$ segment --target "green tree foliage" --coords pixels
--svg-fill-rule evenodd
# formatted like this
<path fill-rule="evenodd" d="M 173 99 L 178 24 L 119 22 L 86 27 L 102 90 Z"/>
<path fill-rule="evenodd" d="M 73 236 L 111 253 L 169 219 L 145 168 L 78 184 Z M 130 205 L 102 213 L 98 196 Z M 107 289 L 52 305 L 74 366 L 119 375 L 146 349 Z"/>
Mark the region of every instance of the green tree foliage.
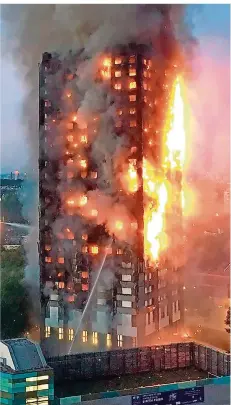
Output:
<path fill-rule="evenodd" d="M 25 219 L 23 218 L 22 209 L 22 205 L 20 201 L 17 193 L 12 191 L 4 194 L 1 198 L 1 217 L 5 219 L 4 220 L 5 222 L 9 222 L 24 223 Z"/>
<path fill-rule="evenodd" d="M 227 311 L 225 322 L 225 325 L 228 327 L 224 329 L 229 333 L 230 333 L 230 307 Z"/>
<path fill-rule="evenodd" d="M 3 339 L 20 337 L 29 329 L 29 316 L 30 302 L 28 293 L 23 281 L 24 275 L 25 257 L 23 249 L 21 248 L 15 251 L 11 251 L 1 250 L 1 295 L 0 299 L 1 311 L 1 338 Z"/>

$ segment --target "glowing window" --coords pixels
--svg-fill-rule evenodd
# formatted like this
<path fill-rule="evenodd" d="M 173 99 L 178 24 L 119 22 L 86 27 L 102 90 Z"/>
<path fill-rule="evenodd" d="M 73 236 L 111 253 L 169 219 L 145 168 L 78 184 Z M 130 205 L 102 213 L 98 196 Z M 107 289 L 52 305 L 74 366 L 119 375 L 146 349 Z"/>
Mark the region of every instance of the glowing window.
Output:
<path fill-rule="evenodd" d="M 144 90 L 147 90 L 148 88 L 148 86 L 146 82 L 144 82 L 143 85 Z"/>
<path fill-rule="evenodd" d="M 47 326 L 45 328 L 45 337 L 48 338 L 50 337 L 50 328 L 51 327 Z"/>
<path fill-rule="evenodd" d="M 121 71 L 115 71 L 115 77 L 121 77 Z"/>
<path fill-rule="evenodd" d="M 147 65 L 147 60 L 145 59 L 143 59 L 143 64 L 146 65 Z"/>
<path fill-rule="evenodd" d="M 58 263 L 60 264 L 64 264 L 64 257 L 58 257 Z"/>
<path fill-rule="evenodd" d="M 130 114 L 132 115 L 136 113 L 136 109 L 135 108 L 131 108 L 129 111 Z"/>
<path fill-rule="evenodd" d="M 49 385 L 47 384 L 40 384 L 42 385 L 38 385 L 37 389 L 40 390 L 45 390 L 49 389 Z"/>
<path fill-rule="evenodd" d="M 58 283 L 58 288 L 60 289 L 64 289 L 64 281 L 63 283 L 62 281 Z"/>
<path fill-rule="evenodd" d="M 123 347 L 123 336 L 121 335 L 117 335 L 117 341 L 118 347 Z"/>
<path fill-rule="evenodd" d="M 135 63 L 136 62 L 136 58 L 135 55 L 133 55 L 129 57 L 129 63 Z"/>
<path fill-rule="evenodd" d="M 87 290 L 88 292 L 89 288 L 88 284 L 82 284 L 82 291 L 86 292 Z"/>
<path fill-rule="evenodd" d="M 82 342 L 85 343 L 87 342 L 88 338 L 88 332 L 86 331 L 82 331 Z"/>
<path fill-rule="evenodd" d="M 98 344 L 98 333 L 97 332 L 93 332 L 92 339 L 93 337 L 93 344 L 96 344 L 94 345 Z"/>
<path fill-rule="evenodd" d="M 58 328 L 58 334 L 59 340 L 62 340 L 64 336 L 64 332 L 62 327 Z"/>
<path fill-rule="evenodd" d="M 107 347 L 111 347 L 112 343 L 112 339 L 111 334 L 107 334 L 106 337 L 106 341 Z"/>
<path fill-rule="evenodd" d="M 143 98 L 145 103 L 147 103 L 147 96 L 143 96 L 145 97 Z"/>
<path fill-rule="evenodd" d="M 69 341 L 72 341 L 74 337 L 74 329 L 70 328 L 69 330 L 68 328 L 68 337 Z"/>
<path fill-rule="evenodd" d="M 114 85 L 114 89 L 117 90 L 121 90 L 122 86 L 121 83 L 115 83 Z"/>
<path fill-rule="evenodd" d="M 145 77 L 149 76 L 148 75 L 147 71 L 145 70 L 144 69 L 143 76 Z"/>
<path fill-rule="evenodd" d="M 118 248 L 120 249 L 117 249 L 116 254 L 118 255 L 122 255 L 123 253 L 122 249 Z"/>
<path fill-rule="evenodd" d="M 46 251 L 50 251 L 51 250 L 51 246 L 49 245 L 45 245 L 45 249 Z"/>
<path fill-rule="evenodd" d="M 51 103 L 49 100 L 45 100 L 45 106 L 48 107 L 52 104 Z"/>
<path fill-rule="evenodd" d="M 45 262 L 48 263 L 52 263 L 52 258 L 50 257 L 45 257 Z"/>
<path fill-rule="evenodd" d="M 80 140 L 81 143 L 87 143 L 87 135 L 81 135 Z"/>
<path fill-rule="evenodd" d="M 26 392 L 35 391 L 37 391 L 37 386 L 27 386 L 26 388 Z"/>
<path fill-rule="evenodd" d="M 133 81 L 129 83 L 129 89 L 135 89 L 136 87 L 136 83 L 137 82 Z"/>
<path fill-rule="evenodd" d="M 91 216 L 93 217 L 97 217 L 98 213 L 99 212 L 95 209 L 92 209 L 91 212 Z"/>
<path fill-rule="evenodd" d="M 88 272 L 87 271 L 83 271 L 81 274 L 81 277 L 84 278 L 88 278 Z"/>
<path fill-rule="evenodd" d="M 83 234 L 82 236 L 82 240 L 86 240 L 85 241 L 88 239 L 88 235 L 87 234 Z"/>
<path fill-rule="evenodd" d="M 129 75 L 130 77 L 135 76 L 136 76 L 136 69 L 129 69 Z"/>
<path fill-rule="evenodd" d="M 68 135 L 67 138 L 68 142 L 73 142 L 74 138 L 73 135 Z"/>
<path fill-rule="evenodd" d="M 88 247 L 86 246 L 82 246 L 82 250 L 81 248 L 82 253 L 88 253 Z"/>
<path fill-rule="evenodd" d="M 120 57 L 116 57 L 115 60 L 115 64 L 117 65 L 122 63 L 122 58 Z"/>
<path fill-rule="evenodd" d="M 117 110 L 117 113 L 120 117 L 123 113 L 123 110 L 122 109 L 118 109 L 120 110 Z"/>
<path fill-rule="evenodd" d="M 68 172 L 67 175 L 67 179 L 72 179 L 74 177 L 74 173 L 72 172 Z"/>
<path fill-rule="evenodd" d="M 80 166 L 83 168 L 87 168 L 87 161 L 85 159 L 81 159 L 80 162 Z"/>
<path fill-rule="evenodd" d="M 94 245 L 96 246 L 91 246 L 90 250 L 90 254 L 91 253 L 95 255 L 99 253 L 99 249 L 98 246 Z"/>
<path fill-rule="evenodd" d="M 90 173 L 90 178 L 93 179 L 97 179 L 98 175 L 96 171 Z"/>
<path fill-rule="evenodd" d="M 81 175 L 80 173 L 81 177 L 82 178 L 86 178 L 87 176 L 87 172 L 85 171 L 81 171 Z"/>
<path fill-rule="evenodd" d="M 130 121 L 130 127 L 136 127 L 136 122 L 137 121 L 134 120 Z"/>
<path fill-rule="evenodd" d="M 131 102 L 135 102 L 136 100 L 136 95 L 129 95 L 129 101 Z"/>

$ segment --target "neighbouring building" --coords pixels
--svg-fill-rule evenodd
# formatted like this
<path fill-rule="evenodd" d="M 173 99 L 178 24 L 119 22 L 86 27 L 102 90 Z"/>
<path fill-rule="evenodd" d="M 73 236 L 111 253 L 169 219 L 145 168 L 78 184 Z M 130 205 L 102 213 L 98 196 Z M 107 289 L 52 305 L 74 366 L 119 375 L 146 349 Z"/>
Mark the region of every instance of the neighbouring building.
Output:
<path fill-rule="evenodd" d="M 54 395 L 54 390 L 53 371 L 47 364 L 39 345 L 23 338 L 0 341 L 0 375 L 1 379 L 0 392 L 0 404 L 13 405 L 23 405 L 27 404 L 34 405 L 50 405 L 53 403 Z"/>
<path fill-rule="evenodd" d="M 105 55 L 99 58 L 95 79 L 96 92 L 102 83 L 101 105 L 84 123 L 80 120 L 78 111 L 80 92 L 76 86 L 77 79 L 76 68 L 86 63 L 84 52 L 76 54 L 72 51 L 62 60 L 55 54 L 44 53 L 40 67 L 40 157 L 39 162 L 40 184 L 40 240 L 39 244 L 42 306 L 41 338 L 43 350 L 51 355 L 68 353 L 73 343 L 72 352 L 115 347 L 134 347 L 150 342 L 153 337 L 164 329 L 178 326 L 182 320 L 183 313 L 181 277 L 181 264 L 171 259 L 179 258 L 179 247 L 176 236 L 172 238 L 171 252 L 153 261 L 149 259 L 147 252 L 151 247 L 144 234 L 148 232 L 146 219 L 147 209 L 161 208 L 161 201 L 153 199 L 153 190 L 149 189 L 149 178 L 154 170 L 163 181 L 168 180 L 174 199 L 167 215 L 159 213 L 169 229 L 169 234 L 180 235 L 181 223 L 181 171 L 162 163 L 163 145 L 162 129 L 170 88 L 178 73 L 176 62 L 171 59 L 159 66 L 150 47 L 142 45 L 130 44 L 106 50 Z M 97 160 L 100 146 L 94 146 L 103 133 L 113 133 L 112 141 L 120 144 L 125 133 L 127 142 L 125 152 L 120 154 L 112 152 L 106 159 Z M 89 310 L 84 312 L 84 319 L 80 322 L 86 303 L 94 285 L 95 276 L 103 260 L 102 279 L 94 292 Z M 109 197 L 119 202 L 105 220 L 100 220 L 106 211 Z M 133 241 L 121 241 L 120 234 L 125 228 Z M 156 192 L 165 195 L 166 189 L 163 183 Z M 98 193 L 103 193 L 105 198 L 98 202 Z M 123 223 L 123 210 L 125 206 L 127 218 Z M 110 107 L 115 110 L 108 119 Z M 157 218 L 154 226 L 160 226 Z M 104 175 L 111 171 L 113 176 Z M 124 166 L 128 170 L 124 176 Z"/>

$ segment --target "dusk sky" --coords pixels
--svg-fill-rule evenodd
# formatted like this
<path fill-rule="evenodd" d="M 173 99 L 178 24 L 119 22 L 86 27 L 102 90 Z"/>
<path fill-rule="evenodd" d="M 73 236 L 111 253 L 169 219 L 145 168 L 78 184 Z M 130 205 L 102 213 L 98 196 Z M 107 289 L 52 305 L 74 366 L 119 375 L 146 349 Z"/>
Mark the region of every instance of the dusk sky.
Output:
<path fill-rule="evenodd" d="M 23 121 L 21 117 L 21 106 L 24 95 L 27 90 L 20 72 L 19 67 L 8 60 L 4 60 L 1 56 L 1 172 L 3 173 L 18 169 L 21 170 L 25 167 L 29 151 L 26 143 L 25 130 L 23 126 Z M 193 20 L 194 30 L 194 35 L 196 35 L 201 43 L 201 47 L 202 53 L 212 58 L 216 58 L 218 63 L 224 62 L 227 66 L 227 73 L 229 68 L 229 55 L 230 23 L 230 5 L 205 5 L 202 7 L 198 5 L 197 17 Z M 214 77 L 215 81 L 220 79 Z M 189 6 L 189 11 L 191 10 L 191 6 Z"/>

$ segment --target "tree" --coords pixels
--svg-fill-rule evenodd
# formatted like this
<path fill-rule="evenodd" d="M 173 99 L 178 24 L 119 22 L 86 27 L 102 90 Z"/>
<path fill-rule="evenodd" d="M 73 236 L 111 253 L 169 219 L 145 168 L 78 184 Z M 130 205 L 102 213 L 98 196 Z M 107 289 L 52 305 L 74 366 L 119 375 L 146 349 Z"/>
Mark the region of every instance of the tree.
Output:
<path fill-rule="evenodd" d="M 224 329 L 229 333 L 230 333 L 230 306 L 229 309 L 228 308 L 225 321 L 225 325 L 228 327 Z"/>
<path fill-rule="evenodd" d="M 20 248 L 15 251 L 9 251 L 1 250 L 1 296 L 0 300 L 1 316 L 1 339 L 14 338 L 22 336 L 28 329 L 30 325 L 29 318 L 30 302 L 28 293 L 24 281 L 24 273 L 25 257 L 23 249 Z"/>

